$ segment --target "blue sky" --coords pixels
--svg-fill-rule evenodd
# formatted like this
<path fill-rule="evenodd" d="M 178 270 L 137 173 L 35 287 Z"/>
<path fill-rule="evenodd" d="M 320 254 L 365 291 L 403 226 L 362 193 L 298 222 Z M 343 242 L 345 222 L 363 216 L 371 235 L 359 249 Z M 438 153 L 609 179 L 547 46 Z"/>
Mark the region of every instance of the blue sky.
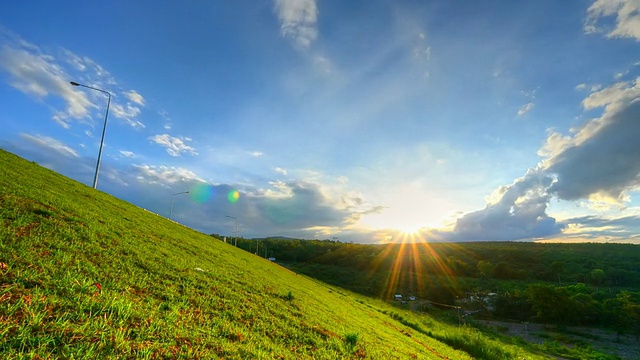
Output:
<path fill-rule="evenodd" d="M 286 236 L 360 242 L 518 240 L 639 242 L 640 218 L 640 82 L 640 2 L 633 0 L 533 1 L 529 2 L 265 0 L 259 1 L 15 2 L 0 3 L 0 147 L 91 186 L 107 102 L 104 93 L 70 85 L 69 80 L 111 92 L 112 96 L 98 188 L 168 218 L 173 203 L 173 219 L 205 233 L 233 234 L 236 217 L 241 237 Z"/>

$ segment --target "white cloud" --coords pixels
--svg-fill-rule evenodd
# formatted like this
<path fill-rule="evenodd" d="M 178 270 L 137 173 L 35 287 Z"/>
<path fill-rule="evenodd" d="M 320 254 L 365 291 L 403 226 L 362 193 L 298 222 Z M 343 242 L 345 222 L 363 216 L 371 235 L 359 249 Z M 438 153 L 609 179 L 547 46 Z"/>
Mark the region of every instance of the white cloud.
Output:
<path fill-rule="evenodd" d="M 576 90 L 581 91 L 587 90 L 591 92 L 594 92 L 599 90 L 602 86 L 599 84 L 593 84 L 589 85 L 584 83 L 581 83 L 575 87 Z"/>
<path fill-rule="evenodd" d="M 119 151 L 121 155 L 128 158 L 132 158 L 136 156 L 135 155 L 134 153 L 130 151 L 121 150 Z"/>
<path fill-rule="evenodd" d="M 63 50 L 63 51 L 65 55 L 65 61 L 74 67 L 76 70 L 81 71 L 85 71 L 87 68 L 83 59 L 70 51 L 66 50 Z"/>
<path fill-rule="evenodd" d="M 129 103 L 125 105 L 118 104 L 114 104 L 110 107 L 114 116 L 123 120 L 128 124 L 133 127 L 137 129 L 144 128 L 145 126 L 143 123 L 136 119 L 141 113 L 141 109 Z"/>
<path fill-rule="evenodd" d="M 618 72 L 614 74 L 614 78 L 615 80 L 619 80 L 621 79 L 628 74 L 629 71 L 628 70 L 623 72 Z"/>
<path fill-rule="evenodd" d="M 142 164 L 144 165 L 134 165 L 134 169 L 136 170 L 136 177 L 139 181 L 151 184 L 158 184 L 167 187 L 171 184 L 185 182 L 197 181 L 198 182 L 204 182 L 204 180 L 190 170 L 180 167 L 158 166 Z"/>
<path fill-rule="evenodd" d="M 172 121 L 167 110 L 162 109 L 158 111 L 158 114 L 161 116 L 165 123 L 164 122 L 163 128 L 166 130 L 171 130 L 172 128 Z"/>
<path fill-rule="evenodd" d="M 144 106 L 145 104 L 145 100 L 142 95 L 141 95 L 134 90 L 131 90 L 127 92 L 124 92 L 124 95 L 131 101 L 139 105 Z"/>
<path fill-rule="evenodd" d="M 276 11 L 281 24 L 281 32 L 283 36 L 293 39 L 298 47 L 304 48 L 308 48 L 312 42 L 316 39 L 318 34 L 317 25 L 317 18 L 318 12 L 315 0 L 275 0 Z"/>
<path fill-rule="evenodd" d="M 418 66 L 422 68 L 424 78 L 430 78 L 430 73 L 428 68 L 431 58 L 431 46 L 427 45 L 425 38 L 427 38 L 423 32 L 419 32 L 417 37 L 416 44 L 413 49 L 413 56 Z"/>
<path fill-rule="evenodd" d="M 264 155 L 263 152 L 259 151 L 254 151 L 250 152 L 250 154 L 252 157 L 260 157 Z"/>
<path fill-rule="evenodd" d="M 517 114 L 519 117 L 524 115 L 530 111 L 534 108 L 534 103 L 530 102 L 524 105 L 519 109 Z"/>
<path fill-rule="evenodd" d="M 289 198 L 293 196 L 293 192 L 289 184 L 279 180 L 270 182 L 268 183 L 273 188 L 260 190 L 258 193 L 261 196 L 268 198 Z"/>
<path fill-rule="evenodd" d="M 0 68 L 10 75 L 9 81 L 10 85 L 23 92 L 40 100 L 50 96 L 57 96 L 63 99 L 67 107 L 63 110 L 54 109 L 52 119 L 64 128 L 70 128 L 71 121 L 87 122 L 93 117 L 91 111 L 96 110 L 102 115 L 104 110 L 105 102 L 105 94 L 95 91 L 71 86 L 68 80 L 73 79 L 77 82 L 101 89 L 108 89 L 116 85 L 116 81 L 104 68 L 88 57 L 81 57 L 65 49 L 60 49 L 55 56 L 43 52 L 36 46 L 7 31 L 0 31 Z M 144 105 L 144 98 L 134 90 L 122 93 L 130 101 L 123 105 L 116 102 L 117 94 L 111 91 L 112 95 L 116 95 L 116 99 L 112 99 L 111 109 L 114 116 L 123 120 L 134 128 L 143 128 L 144 124 L 135 119 L 142 111 L 133 104 Z M 102 116 L 97 117 L 101 124 Z"/>
<path fill-rule="evenodd" d="M 188 145 L 186 145 L 184 141 L 190 141 L 190 138 L 181 138 L 173 137 L 167 134 L 161 134 L 150 137 L 149 136 L 149 140 L 166 148 L 167 153 L 175 157 L 179 156 L 183 153 L 187 153 L 193 156 L 198 154 L 194 148 Z"/>
<path fill-rule="evenodd" d="M 327 75 L 331 74 L 334 71 L 333 66 L 331 62 L 327 57 L 320 55 L 316 54 L 313 58 L 313 64 L 315 68 L 320 74 Z"/>
<path fill-rule="evenodd" d="M 62 97 L 66 104 L 66 110 L 57 112 L 54 116 L 54 120 L 63 126 L 68 128 L 68 120 L 88 118 L 90 109 L 97 107 L 87 97 L 84 93 L 74 91 L 66 79 L 69 78 L 61 67 L 51 61 L 48 56 L 38 53 L 31 53 L 24 49 L 18 48 L 5 44 L 0 50 L 0 68 L 11 75 L 10 84 L 17 89 L 38 99 L 42 99 L 50 95 L 56 95 Z"/>
<path fill-rule="evenodd" d="M 429 46 L 424 46 L 420 47 L 416 47 L 414 50 L 414 56 L 420 61 L 425 62 L 430 60 L 431 54 L 431 47 Z M 422 40 L 424 39 L 424 35 L 420 33 L 420 39 Z"/>
<path fill-rule="evenodd" d="M 283 175 L 287 175 L 288 173 L 289 172 L 285 169 L 278 167 L 277 167 L 273 170 L 276 172 Z"/>
<path fill-rule="evenodd" d="M 613 111 L 613 108 L 619 108 L 638 98 L 640 95 L 640 77 L 633 82 L 619 82 L 597 92 L 591 94 L 581 103 L 586 110 L 589 110 L 600 107 L 604 107 L 608 111 Z"/>
<path fill-rule="evenodd" d="M 63 156 L 70 158 L 78 158 L 79 156 L 76 151 L 59 141 L 53 138 L 45 136 L 39 135 L 34 136 L 23 133 L 19 135 L 26 140 L 40 147 L 52 150 Z"/>
<path fill-rule="evenodd" d="M 64 112 L 60 111 L 56 111 L 52 117 L 52 119 L 62 127 L 66 129 L 68 129 L 71 127 L 68 121 L 69 119 L 69 115 Z"/>
<path fill-rule="evenodd" d="M 584 27 L 586 33 L 606 32 L 608 38 L 634 38 L 640 41 L 640 1 L 636 0 L 597 0 L 588 8 L 588 15 Z M 612 17 L 615 16 L 615 24 L 612 26 L 601 26 L 599 25 L 604 18 Z"/>

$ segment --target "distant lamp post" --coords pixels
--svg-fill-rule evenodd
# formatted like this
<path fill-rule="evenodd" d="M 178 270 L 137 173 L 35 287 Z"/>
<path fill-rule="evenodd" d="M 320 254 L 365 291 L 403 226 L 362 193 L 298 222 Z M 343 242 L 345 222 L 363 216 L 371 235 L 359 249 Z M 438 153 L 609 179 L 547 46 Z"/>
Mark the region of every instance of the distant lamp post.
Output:
<path fill-rule="evenodd" d="M 181 192 L 173 194 L 172 194 L 171 199 L 170 212 L 169 217 L 170 221 L 172 219 L 172 215 L 173 207 L 174 197 L 177 195 L 187 194 L 190 192 L 188 191 L 183 191 L 185 192 Z"/>
<path fill-rule="evenodd" d="M 228 216 L 225 217 L 230 218 L 235 220 L 235 231 L 234 246 L 238 247 L 237 246 L 238 228 L 238 222 L 236 217 L 226 215 Z"/>
<path fill-rule="evenodd" d="M 101 162 L 102 152 L 104 141 L 106 129 L 109 110 L 111 97 L 111 93 L 107 91 L 93 87 L 81 84 L 72 81 L 69 83 L 73 86 L 78 86 L 87 88 L 101 92 L 108 95 L 108 100 L 105 115 L 104 123 L 99 151 L 94 178 L 93 184 L 93 188 L 97 189 L 99 170 Z"/>

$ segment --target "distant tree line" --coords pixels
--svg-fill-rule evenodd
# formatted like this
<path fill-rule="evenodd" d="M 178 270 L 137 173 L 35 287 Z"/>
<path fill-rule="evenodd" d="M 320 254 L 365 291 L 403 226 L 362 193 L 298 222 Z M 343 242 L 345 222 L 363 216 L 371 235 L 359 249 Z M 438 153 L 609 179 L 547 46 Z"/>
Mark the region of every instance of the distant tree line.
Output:
<path fill-rule="evenodd" d="M 486 299 L 486 294 L 495 293 L 491 298 L 490 311 L 484 313 L 496 318 L 564 325 L 585 325 L 614 328 L 620 333 L 632 333 L 640 337 L 640 271 L 640 246 L 626 244 L 551 244 L 524 242 L 499 242 L 367 245 L 344 243 L 334 240 L 311 240 L 267 238 L 263 239 L 238 239 L 238 247 L 265 257 L 273 257 L 293 270 L 332 284 L 370 296 L 389 299 L 395 294 L 412 295 L 442 304 L 460 304 L 464 298 Z M 490 305 L 481 303 L 466 306 L 485 306 Z"/>
<path fill-rule="evenodd" d="M 248 239 L 241 237 L 236 238 L 233 236 L 224 236 L 217 234 L 210 235 L 221 240 L 226 239 L 227 243 L 234 244 L 235 241 L 238 247 L 246 251 L 266 258 L 273 257 L 281 262 L 290 263 L 305 262 L 317 258 L 342 246 L 344 244 L 336 240 L 307 240 L 288 238 L 266 238 Z"/>

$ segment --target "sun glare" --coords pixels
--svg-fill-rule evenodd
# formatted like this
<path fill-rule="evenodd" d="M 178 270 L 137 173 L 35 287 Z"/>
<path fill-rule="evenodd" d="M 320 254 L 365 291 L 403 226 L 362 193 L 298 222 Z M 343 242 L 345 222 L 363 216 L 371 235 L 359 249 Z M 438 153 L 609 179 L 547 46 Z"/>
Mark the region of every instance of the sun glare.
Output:
<path fill-rule="evenodd" d="M 369 274 L 370 277 L 381 268 L 388 268 L 384 289 L 381 295 L 386 298 L 391 298 L 401 290 L 412 294 L 425 294 L 430 286 L 456 286 L 457 281 L 448 263 L 447 258 L 442 256 L 443 245 L 435 247 L 427 241 L 419 228 L 414 228 L 412 233 L 402 233 L 397 242 L 387 244 L 376 256 Z"/>
<path fill-rule="evenodd" d="M 419 237 L 421 230 L 422 226 L 403 226 L 398 229 L 402 238 L 414 238 Z"/>

